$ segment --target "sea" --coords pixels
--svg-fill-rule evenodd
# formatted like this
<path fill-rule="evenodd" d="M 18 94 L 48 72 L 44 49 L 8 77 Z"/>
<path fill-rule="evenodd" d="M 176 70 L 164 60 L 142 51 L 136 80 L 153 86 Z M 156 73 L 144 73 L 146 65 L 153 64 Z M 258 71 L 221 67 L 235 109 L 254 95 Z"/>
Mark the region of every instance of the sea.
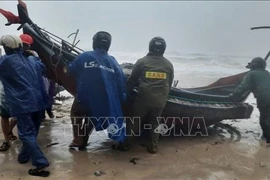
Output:
<path fill-rule="evenodd" d="M 163 54 L 167 59 L 171 61 L 174 67 L 175 75 L 174 79 L 179 81 L 178 86 L 180 88 L 186 88 L 207 85 L 212 82 L 220 78 L 236 74 L 246 71 L 248 70 L 245 67 L 248 62 L 251 61 L 252 57 L 222 55 L 218 55 L 196 54 L 197 53 L 189 54 L 182 54 L 175 52 L 170 53 Z M 114 52 L 110 53 L 116 58 L 119 63 L 129 62 L 130 63 L 135 63 L 139 58 L 143 57 L 147 53 L 133 53 Z"/>

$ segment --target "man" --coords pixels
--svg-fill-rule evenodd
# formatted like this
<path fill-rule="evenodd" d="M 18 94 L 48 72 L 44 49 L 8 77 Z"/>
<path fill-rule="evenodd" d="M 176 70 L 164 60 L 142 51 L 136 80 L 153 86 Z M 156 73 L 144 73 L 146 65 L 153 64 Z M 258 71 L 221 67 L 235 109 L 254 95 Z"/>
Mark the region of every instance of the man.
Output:
<path fill-rule="evenodd" d="M 39 57 L 37 53 L 35 51 L 31 50 L 31 44 L 33 43 L 33 39 L 30 35 L 26 34 L 21 34 L 20 37 L 22 41 L 23 45 L 23 54 L 31 60 L 31 59 L 35 57 Z M 49 106 L 46 110 L 46 111 L 50 118 L 54 118 L 54 115 L 52 111 L 53 100 L 53 96 L 52 93 L 54 90 L 54 85 L 55 85 L 53 81 L 46 78 L 47 77 L 42 77 L 44 78 L 42 79 L 44 83 L 45 88 L 48 95 Z M 45 117 L 45 110 L 44 112 L 44 119 Z"/>
<path fill-rule="evenodd" d="M 22 54 L 22 41 L 17 35 L 6 35 L 1 37 L 0 41 L 0 45 L 3 45 L 6 55 L 1 57 L 0 62 L 0 79 L 3 85 L 5 94 L 6 102 L 10 115 L 16 117 L 19 138 L 22 140 L 23 145 L 18 157 L 18 162 L 22 164 L 27 163 L 31 158 L 32 164 L 35 168 L 28 171 L 28 175 L 48 177 L 50 172 L 45 170 L 50 164 L 40 149 L 37 142 L 37 137 L 42 117 L 42 113 L 47 106 L 47 96 L 41 80 L 42 78 L 42 73 L 45 69 L 44 65 L 40 61 L 40 60 L 34 57 L 30 60 Z"/>
<path fill-rule="evenodd" d="M 134 88 L 138 85 L 138 93 L 135 99 L 133 110 L 133 117 L 140 117 L 140 120 L 144 121 L 147 120 L 151 125 L 150 140 L 149 144 L 147 148 L 148 152 L 152 153 L 156 153 L 158 149 L 159 134 L 154 132 L 157 127 L 158 129 L 158 117 L 160 117 L 167 100 L 168 95 L 173 81 L 174 75 L 174 69 L 172 63 L 163 56 L 166 48 L 166 43 L 164 39 L 160 37 L 154 37 L 149 44 L 149 53 L 144 57 L 138 60 L 134 66 L 130 77 L 127 83 L 127 91 L 129 95 L 130 95 Z M 132 136 L 132 131 L 136 134 L 139 132 L 139 122 L 134 122 L 134 124 L 127 120 L 127 135 Z M 130 146 L 130 142 L 131 137 L 128 137 L 126 144 L 126 146 Z M 125 149 L 128 150 L 129 148 Z"/>
<path fill-rule="evenodd" d="M 5 151 L 9 149 L 10 145 L 9 139 L 10 140 L 16 140 L 17 138 L 17 137 L 13 135 L 13 129 L 16 125 L 16 120 L 13 118 L 12 117 L 10 122 L 9 119 L 10 117 L 4 101 L 4 93 L 2 92 L 3 93 L 1 99 L 2 103 L 1 108 L 1 118 L 2 116 L 1 124 L 5 140 L 1 146 L 0 147 L 0 151 Z M 23 43 L 23 54 L 28 57 L 29 56 L 38 56 L 37 53 L 31 50 L 30 51 L 30 47 L 33 42 L 33 41 L 32 37 L 27 34 L 21 34 L 20 37 Z"/>
<path fill-rule="evenodd" d="M 97 131 L 100 131 L 109 127 L 117 127 L 115 133 L 109 133 L 110 138 L 119 142 L 123 142 L 125 137 L 124 134 L 123 123 L 123 119 L 116 119 L 122 116 L 121 104 L 125 101 L 125 82 L 126 80 L 121 68 L 113 56 L 107 55 L 111 44 L 111 36 L 108 32 L 100 31 L 95 34 L 93 38 L 93 51 L 84 52 L 75 59 L 68 67 L 68 72 L 76 78 L 77 82 L 77 92 L 71 111 L 71 116 L 73 127 L 74 138 L 70 147 L 85 147 L 87 144 L 88 137 L 94 126 Z M 83 118 L 87 119 L 83 125 L 82 122 Z M 89 118 L 87 118 L 91 116 L 91 122 Z"/>
<path fill-rule="evenodd" d="M 269 146 L 270 144 L 270 76 L 269 71 L 265 70 L 266 66 L 266 62 L 263 58 L 259 57 L 255 57 L 246 67 L 246 68 L 251 69 L 250 70 L 246 76 L 245 76 L 240 85 L 236 88 L 234 92 L 229 95 L 229 96 L 233 101 L 237 101 L 237 99 L 242 97 L 247 94 L 247 93 L 252 92 L 257 101 L 257 106 L 260 112 L 260 125 L 262 129 L 263 134 L 261 139 L 265 138 L 266 140 L 267 146 Z"/>

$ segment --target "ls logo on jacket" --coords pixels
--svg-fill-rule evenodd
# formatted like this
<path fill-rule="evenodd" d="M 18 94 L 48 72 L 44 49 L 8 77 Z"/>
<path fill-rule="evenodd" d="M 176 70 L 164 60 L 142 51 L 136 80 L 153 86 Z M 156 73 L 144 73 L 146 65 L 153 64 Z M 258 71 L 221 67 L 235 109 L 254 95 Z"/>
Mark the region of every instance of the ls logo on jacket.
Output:
<path fill-rule="evenodd" d="M 115 73 L 114 69 L 107 67 L 103 65 L 99 65 L 96 61 L 93 61 L 89 62 L 85 62 L 84 64 L 84 68 L 99 68 L 109 72 Z"/>

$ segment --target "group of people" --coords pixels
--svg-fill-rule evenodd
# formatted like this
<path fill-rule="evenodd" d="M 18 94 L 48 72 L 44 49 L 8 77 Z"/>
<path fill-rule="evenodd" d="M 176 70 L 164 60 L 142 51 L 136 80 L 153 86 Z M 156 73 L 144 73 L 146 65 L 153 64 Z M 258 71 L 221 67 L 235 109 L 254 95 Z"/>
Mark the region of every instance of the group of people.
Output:
<path fill-rule="evenodd" d="M 73 132 L 74 138 L 69 147 L 77 147 L 81 149 L 87 146 L 88 139 L 94 127 L 98 131 L 108 128 L 111 124 L 116 124 L 119 131 L 116 133 L 109 133 L 110 138 L 118 142 L 111 147 L 115 149 L 125 151 L 130 149 L 132 133 L 138 133 L 140 126 L 138 125 L 147 120 L 152 126 L 149 141 L 147 148 L 148 152 L 153 153 L 157 153 L 159 135 L 153 131 L 158 127 L 157 117 L 159 117 L 166 103 L 168 94 L 172 84 L 174 76 L 174 69 L 172 63 L 163 56 L 166 48 L 166 43 L 164 39 L 160 37 L 154 37 L 149 44 L 149 53 L 135 64 L 130 78 L 127 80 L 120 66 L 117 62 L 114 57 L 108 55 L 108 51 L 111 43 L 111 35 L 107 32 L 102 31 L 95 34 L 93 38 L 93 51 L 83 53 L 74 60 L 65 71 L 76 78 L 77 82 L 77 93 L 71 109 L 71 116 L 73 127 Z M 119 117 L 128 116 L 122 112 L 122 108 L 128 101 L 134 93 L 133 91 L 135 87 L 139 87 L 139 92 L 136 96 L 130 116 L 135 117 L 140 117 L 141 122 L 126 121 L 126 128 L 122 129 L 124 120 Z"/>
<path fill-rule="evenodd" d="M 76 93 L 71 110 L 71 120 L 73 127 L 73 139 L 69 147 L 74 148 L 84 149 L 87 145 L 89 137 L 94 128 L 97 131 L 107 129 L 113 125 L 117 127 L 117 131 L 109 131 L 109 137 L 117 142 L 112 148 L 118 150 L 125 151 L 130 150 L 133 138 L 132 134 L 136 134 L 139 130 L 141 123 L 148 121 L 151 126 L 147 148 L 148 153 L 156 153 L 158 150 L 159 134 L 154 131 L 158 126 L 158 118 L 161 114 L 166 103 L 167 99 L 174 77 L 174 68 L 171 62 L 163 56 L 166 49 L 166 43 L 164 39 L 160 37 L 154 37 L 149 44 L 149 53 L 144 57 L 138 60 L 134 66 L 130 77 L 127 79 L 116 59 L 108 54 L 112 38 L 108 32 L 100 31 L 93 36 L 93 50 L 82 53 L 63 70 L 70 76 L 75 77 L 77 85 Z M 46 74 L 46 69 L 35 52 L 29 49 L 29 43 L 25 44 L 23 39 L 17 36 L 6 35 L 1 38 L 0 43 L 5 48 L 6 55 L 0 58 L 0 77 L 3 87 L 3 98 L 1 98 L 1 109 L 2 123 L 11 116 L 16 119 L 19 137 L 23 145 L 18 157 L 18 162 L 22 164 L 26 163 L 31 159 L 32 163 L 35 168 L 28 171 L 30 175 L 47 177 L 51 173 L 46 169 L 49 165 L 49 162 L 40 149 L 37 142 L 37 138 L 40 124 L 46 110 L 50 111 L 50 103 L 43 79 Z M 248 66 L 251 70 L 232 94 L 227 97 L 233 101 L 239 96 L 248 92 L 253 92 L 257 100 L 257 104 L 261 113 L 260 120 L 265 139 L 270 145 L 270 76 L 269 71 L 265 70 L 266 64 L 262 58 L 254 58 Z M 141 122 L 135 121 L 126 121 L 126 126 L 123 117 L 128 115 L 123 112 L 123 106 L 131 100 L 132 98 L 132 112 L 127 116 L 138 117 Z M 14 136 L 11 129 L 6 125 L 2 125 L 7 143 L 10 138 Z M 24 49 L 27 44 L 28 49 Z M 136 87 L 137 91 L 133 91 Z"/>
<path fill-rule="evenodd" d="M 116 126 L 122 129 L 119 133 L 109 132 L 109 137 L 119 143 L 112 147 L 121 150 L 128 150 L 130 143 L 129 138 L 126 138 L 126 131 L 132 130 L 139 131 L 128 123 L 125 129 L 124 120 L 119 118 L 124 116 L 122 108 L 139 80 L 142 91 L 138 93 L 134 107 L 134 115 L 144 117 L 148 116 L 154 128 L 157 124 L 156 119 L 161 113 L 166 101 L 173 79 L 173 66 L 167 59 L 163 57 L 166 47 L 166 42 L 160 37 L 153 38 L 150 42 L 149 47 L 149 53 L 143 58 L 136 63 L 135 68 L 128 82 L 120 66 L 114 57 L 108 55 L 112 37 L 108 32 L 100 31 L 95 34 L 93 38 L 93 51 L 85 52 L 80 55 L 64 69 L 70 76 L 75 76 L 77 83 L 77 92 L 71 110 L 71 116 L 74 137 L 72 142 L 69 147 L 85 148 L 90 134 L 94 128 L 98 131 L 106 129 L 112 125 Z M 34 51 L 30 50 L 29 39 L 31 36 L 24 34 L 28 39 L 28 43 L 18 36 L 12 35 L 5 35 L 0 39 L 0 43 L 4 48 L 6 55 L 2 56 L 0 60 L 0 80 L 3 86 L 1 101 L 1 110 L 2 122 L 10 117 L 16 119 L 17 126 L 19 138 L 22 142 L 22 147 L 18 157 L 18 162 L 24 164 L 31 160 L 34 167 L 27 172 L 31 175 L 47 177 L 50 173 L 47 169 L 49 162 L 42 152 L 37 142 L 37 137 L 41 121 L 43 119 L 45 110 L 49 110 L 50 104 L 43 79 L 46 74 L 46 68 Z M 148 151 L 152 153 L 157 153 L 157 148 L 158 136 L 151 133 Z M 7 149 L 10 145 L 8 141 L 13 134 L 10 128 L 3 127 L 3 132 L 9 135 L 4 143 L 3 148 Z M 147 103 L 142 107 L 139 103 L 145 100 L 153 101 L 151 103 Z M 150 75 L 157 72 L 158 76 Z M 159 100 L 154 96 L 160 96 Z"/>

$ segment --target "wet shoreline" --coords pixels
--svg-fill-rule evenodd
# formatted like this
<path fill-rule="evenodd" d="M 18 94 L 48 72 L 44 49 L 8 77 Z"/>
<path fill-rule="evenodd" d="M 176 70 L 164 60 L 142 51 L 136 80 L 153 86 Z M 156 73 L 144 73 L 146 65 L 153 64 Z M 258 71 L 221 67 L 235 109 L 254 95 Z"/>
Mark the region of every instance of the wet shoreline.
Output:
<path fill-rule="evenodd" d="M 69 117 L 69 113 L 73 98 L 63 101 L 62 105 L 54 105 L 54 111 L 56 116 L 62 118 L 47 119 L 42 122 L 38 141 L 43 151 L 48 158 L 51 164 L 50 169 L 51 175 L 48 179 L 84 179 L 86 178 L 111 179 L 190 179 L 265 179 L 270 178 L 269 174 L 270 164 L 270 149 L 265 148 L 264 142 L 260 140 L 261 132 L 258 119 L 259 113 L 254 105 L 254 110 L 250 119 L 236 120 L 225 120 L 208 128 L 208 136 L 184 137 L 161 137 L 160 144 L 160 149 L 158 153 L 153 155 L 146 152 L 145 146 L 146 140 L 142 138 L 138 139 L 133 146 L 132 150 L 128 152 L 118 152 L 110 148 L 113 143 L 104 132 L 94 132 L 89 141 L 89 145 L 85 151 L 79 151 L 75 149 L 69 149 L 68 146 L 72 139 L 72 131 Z M 27 170 L 31 167 L 31 163 L 24 165 L 17 164 L 17 156 L 21 144 L 19 140 L 12 142 L 12 147 L 6 152 L 0 152 L 0 179 L 36 179 L 35 177 L 31 177 L 27 174 Z M 250 96 L 247 101 L 251 104 L 256 105 L 254 97 Z M 0 133 L 0 139 L 4 139 L 2 133 Z"/>

